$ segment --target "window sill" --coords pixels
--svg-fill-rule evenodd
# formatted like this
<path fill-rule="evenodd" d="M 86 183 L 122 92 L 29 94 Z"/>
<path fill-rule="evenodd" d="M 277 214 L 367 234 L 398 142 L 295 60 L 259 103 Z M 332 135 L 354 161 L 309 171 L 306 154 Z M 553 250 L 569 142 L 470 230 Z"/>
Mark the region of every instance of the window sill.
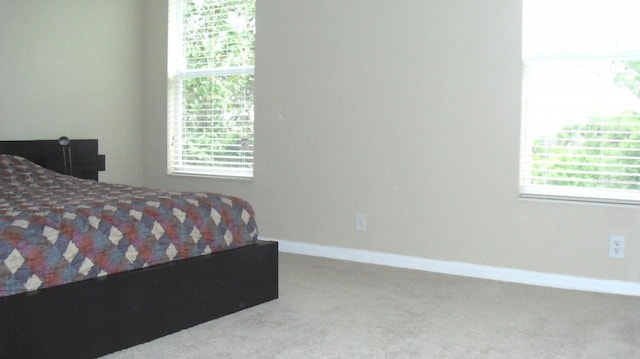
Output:
<path fill-rule="evenodd" d="M 223 180 L 244 181 L 252 181 L 254 176 L 234 175 L 212 174 L 195 173 L 179 172 L 166 173 L 167 175 L 174 177 L 186 177 L 197 178 L 210 179 Z"/>
<path fill-rule="evenodd" d="M 576 197 L 553 195 L 548 195 L 522 193 L 521 192 L 518 199 L 521 201 L 544 203 L 556 203 L 563 204 L 601 206 L 621 207 L 628 208 L 638 208 L 640 202 L 631 200 L 609 199 L 598 198 Z"/>

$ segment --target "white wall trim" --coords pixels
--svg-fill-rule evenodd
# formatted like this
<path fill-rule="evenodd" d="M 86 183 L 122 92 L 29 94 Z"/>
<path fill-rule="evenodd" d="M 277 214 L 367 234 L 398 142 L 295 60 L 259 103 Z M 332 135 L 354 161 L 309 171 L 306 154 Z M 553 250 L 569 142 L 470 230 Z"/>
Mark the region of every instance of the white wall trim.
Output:
<path fill-rule="evenodd" d="M 430 259 L 371 251 L 319 245 L 293 241 L 264 238 L 259 239 L 279 242 L 279 251 L 283 252 L 380 265 L 453 275 L 548 287 L 584 291 L 635 296 L 640 296 L 640 283 L 563 275 L 499 267 Z"/>

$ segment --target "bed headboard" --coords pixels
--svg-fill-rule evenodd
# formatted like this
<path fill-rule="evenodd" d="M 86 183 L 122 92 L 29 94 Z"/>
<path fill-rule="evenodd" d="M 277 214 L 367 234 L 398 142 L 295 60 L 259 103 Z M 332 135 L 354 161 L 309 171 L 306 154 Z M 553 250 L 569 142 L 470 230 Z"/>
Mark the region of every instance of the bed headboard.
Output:
<path fill-rule="evenodd" d="M 98 154 L 98 139 L 73 139 L 69 141 L 68 146 L 62 146 L 58 140 L 3 141 L 0 141 L 0 153 L 5 154 L 11 154 L 23 157 L 48 169 L 64 174 L 71 174 L 76 177 L 80 178 L 98 180 L 98 171 L 105 171 L 105 155 Z"/>

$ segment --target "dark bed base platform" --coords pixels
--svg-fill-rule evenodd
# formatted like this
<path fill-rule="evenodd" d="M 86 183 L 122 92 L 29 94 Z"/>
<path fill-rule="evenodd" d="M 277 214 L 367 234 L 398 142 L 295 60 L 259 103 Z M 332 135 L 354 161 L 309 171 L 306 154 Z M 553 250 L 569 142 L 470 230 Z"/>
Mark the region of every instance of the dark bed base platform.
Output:
<path fill-rule="evenodd" d="M 0 358 L 92 358 L 133 346 L 262 303 L 278 298 L 278 242 L 260 241 L 258 244 L 103 277 L 6 297 L 0 297 Z M 34 141 L 0 141 L 0 153 L 19 155 L 57 172 L 65 173 L 64 154 L 58 140 L 38 140 Z M 99 171 L 104 171 L 105 155 L 98 155 L 98 140 L 71 140 L 70 146 L 73 157 L 73 176 L 97 180 Z"/>
<path fill-rule="evenodd" d="M 258 244 L 136 270 L 44 289 L 39 291 L 0 298 L 0 358 L 92 358 L 142 343 L 274 299 L 278 298 L 278 242 L 260 241 Z"/>

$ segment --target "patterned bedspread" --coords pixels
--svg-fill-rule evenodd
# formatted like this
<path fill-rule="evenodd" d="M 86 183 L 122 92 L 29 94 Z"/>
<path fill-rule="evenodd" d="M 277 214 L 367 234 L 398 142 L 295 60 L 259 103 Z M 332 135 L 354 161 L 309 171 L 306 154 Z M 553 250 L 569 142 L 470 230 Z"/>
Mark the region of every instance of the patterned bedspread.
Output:
<path fill-rule="evenodd" d="M 211 193 L 175 192 L 103 183 L 61 175 L 43 168 L 20 157 L 0 154 L 0 296 L 5 296 L 162 263 L 255 243 L 258 235 L 253 209 L 248 203 L 238 198 Z"/>

